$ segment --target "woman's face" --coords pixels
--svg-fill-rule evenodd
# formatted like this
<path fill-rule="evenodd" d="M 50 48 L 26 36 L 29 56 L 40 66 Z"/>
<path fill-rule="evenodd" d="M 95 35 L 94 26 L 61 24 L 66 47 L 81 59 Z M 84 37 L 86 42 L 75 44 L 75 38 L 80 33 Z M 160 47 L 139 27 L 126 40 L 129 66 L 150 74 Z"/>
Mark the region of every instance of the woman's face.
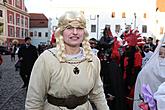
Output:
<path fill-rule="evenodd" d="M 80 46 L 81 42 L 82 43 L 84 36 L 84 29 L 82 28 L 69 26 L 69 27 L 66 28 L 63 32 L 63 38 L 64 44 L 69 46 L 74 47 Z"/>
<path fill-rule="evenodd" d="M 165 47 L 161 47 L 159 52 L 159 56 L 162 58 L 165 58 Z"/>

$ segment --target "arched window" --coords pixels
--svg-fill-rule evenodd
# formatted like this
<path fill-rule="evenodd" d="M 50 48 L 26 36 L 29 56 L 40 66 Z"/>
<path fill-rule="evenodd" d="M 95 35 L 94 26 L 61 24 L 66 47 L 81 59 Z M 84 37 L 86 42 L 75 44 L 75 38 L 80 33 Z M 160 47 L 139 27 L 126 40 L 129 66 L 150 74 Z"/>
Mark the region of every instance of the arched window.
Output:
<path fill-rule="evenodd" d="M 145 12 L 144 14 L 144 18 L 147 18 L 147 14 Z"/>
<path fill-rule="evenodd" d="M 115 12 L 112 12 L 112 18 L 115 18 Z"/>
<path fill-rule="evenodd" d="M 126 18 L 126 16 L 125 12 L 122 12 L 122 18 Z"/>

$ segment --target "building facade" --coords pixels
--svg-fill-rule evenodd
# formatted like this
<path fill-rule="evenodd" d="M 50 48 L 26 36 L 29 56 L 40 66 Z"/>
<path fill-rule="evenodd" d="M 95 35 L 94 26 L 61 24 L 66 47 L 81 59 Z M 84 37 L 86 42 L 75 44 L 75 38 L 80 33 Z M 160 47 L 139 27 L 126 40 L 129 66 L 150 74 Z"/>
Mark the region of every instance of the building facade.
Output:
<path fill-rule="evenodd" d="M 36 46 L 44 44 L 45 46 L 45 44 L 49 44 L 50 42 L 50 26 L 48 25 L 51 25 L 49 21 L 45 15 L 41 13 L 29 13 L 30 17 L 30 36 L 32 40 L 32 44 Z"/>
<path fill-rule="evenodd" d="M 22 43 L 24 42 L 24 38 L 28 36 L 29 36 L 29 14 L 27 12 L 24 2 L 24 0 L 1 0 L 0 3 L 0 14 L 1 12 L 0 21 L 0 45 L 10 46 L 12 42 L 16 42 L 21 44 Z"/>
<path fill-rule="evenodd" d="M 161 39 L 163 33 L 164 35 L 165 33 L 165 21 L 164 23 L 165 17 L 165 0 L 156 0 L 156 21 L 155 19 L 156 23 L 156 30 L 157 34 Z"/>
<path fill-rule="evenodd" d="M 109 3 L 105 4 L 101 4 L 97 7 L 77 7 L 73 8 L 71 7 L 72 10 L 81 11 L 84 13 L 87 19 L 87 29 L 89 33 L 90 38 L 95 38 L 99 40 L 101 38 L 103 30 L 105 26 L 105 25 L 109 25 L 111 28 L 112 34 L 115 36 L 120 36 L 124 31 L 126 26 L 129 25 L 134 29 L 134 28 L 138 28 L 138 29 L 142 36 L 149 37 L 153 37 L 156 39 L 160 39 L 163 35 L 165 30 L 164 29 L 165 26 L 163 21 L 165 13 L 157 11 L 156 10 L 158 6 L 157 5 L 157 1 L 160 1 L 160 7 L 165 7 L 165 6 L 162 5 L 165 4 L 165 0 L 150 0 L 150 2 L 147 1 L 149 0 L 143 0 L 140 4 L 138 0 L 121 0 L 115 1 L 117 0 L 110 0 Z M 57 15 L 54 20 L 54 25 L 57 26 L 58 20 L 60 13 L 68 10 L 68 7 L 64 9 L 62 6 L 61 11 L 58 7 L 56 10 L 57 10 L 55 15 Z M 163 18 L 162 20 L 160 19 Z"/>

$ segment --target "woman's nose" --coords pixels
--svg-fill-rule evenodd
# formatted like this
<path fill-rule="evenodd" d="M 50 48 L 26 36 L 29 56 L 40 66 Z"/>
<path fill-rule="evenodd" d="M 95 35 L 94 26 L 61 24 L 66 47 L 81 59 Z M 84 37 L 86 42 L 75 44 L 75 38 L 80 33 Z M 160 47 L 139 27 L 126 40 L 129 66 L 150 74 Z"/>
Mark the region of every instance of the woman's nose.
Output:
<path fill-rule="evenodd" d="M 73 28 L 73 34 L 77 34 L 77 30 L 78 32 L 77 28 Z"/>

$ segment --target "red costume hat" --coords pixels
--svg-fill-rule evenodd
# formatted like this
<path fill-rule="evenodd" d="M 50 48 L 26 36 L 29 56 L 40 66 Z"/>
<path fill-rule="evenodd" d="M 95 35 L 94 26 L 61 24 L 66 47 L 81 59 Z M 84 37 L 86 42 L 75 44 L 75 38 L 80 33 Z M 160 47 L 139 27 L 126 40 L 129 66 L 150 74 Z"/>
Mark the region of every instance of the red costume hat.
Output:
<path fill-rule="evenodd" d="M 125 38 L 125 42 L 126 40 L 129 46 L 136 46 L 138 44 L 139 40 L 138 39 L 140 36 L 139 32 L 136 28 L 136 30 L 132 30 L 130 29 L 128 33 L 124 33 Z"/>

